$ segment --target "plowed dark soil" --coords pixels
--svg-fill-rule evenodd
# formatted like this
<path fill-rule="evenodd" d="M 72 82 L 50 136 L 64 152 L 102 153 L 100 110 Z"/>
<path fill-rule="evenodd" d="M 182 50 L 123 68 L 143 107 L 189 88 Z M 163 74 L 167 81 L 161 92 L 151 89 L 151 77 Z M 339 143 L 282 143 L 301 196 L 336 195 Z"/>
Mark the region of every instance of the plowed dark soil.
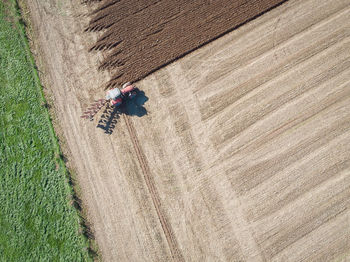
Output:
<path fill-rule="evenodd" d="M 210 41 L 280 4 L 286 0 L 220 0 L 216 1 L 208 0 L 191 1 L 185 0 L 174 1 L 170 0 L 149 0 L 145 1 L 133 0 L 104 0 L 93 13 L 87 31 L 95 31 L 106 30 L 90 50 L 102 50 L 107 53 L 99 68 L 101 69 L 116 70 L 107 87 L 112 87 L 123 82 L 138 80 L 152 72 Z"/>

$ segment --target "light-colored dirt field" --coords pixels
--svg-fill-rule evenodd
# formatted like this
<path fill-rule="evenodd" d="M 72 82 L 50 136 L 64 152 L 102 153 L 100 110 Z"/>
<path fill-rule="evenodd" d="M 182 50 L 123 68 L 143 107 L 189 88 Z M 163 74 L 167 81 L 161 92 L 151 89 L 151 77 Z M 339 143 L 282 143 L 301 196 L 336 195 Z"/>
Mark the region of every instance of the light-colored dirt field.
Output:
<path fill-rule="evenodd" d="M 120 118 L 112 135 L 107 135 L 95 128 L 98 118 L 94 123 L 81 121 L 79 117 L 86 104 L 105 93 L 99 88 L 109 77 L 97 72 L 97 55 L 85 52 L 93 41 L 93 35 L 82 33 L 88 19 L 82 15 L 88 11 L 72 0 L 62 1 L 27 1 L 30 8 L 47 85 L 52 95 L 71 163 L 77 172 L 79 183 L 83 190 L 83 199 L 104 260 L 109 261 L 167 261 L 172 257 L 177 261 L 344 261 L 350 258 L 350 106 L 350 8 L 348 0 L 292 0 L 233 32 L 157 72 L 137 84 L 149 98 L 145 106 L 149 113 L 141 118 L 126 116 Z"/>

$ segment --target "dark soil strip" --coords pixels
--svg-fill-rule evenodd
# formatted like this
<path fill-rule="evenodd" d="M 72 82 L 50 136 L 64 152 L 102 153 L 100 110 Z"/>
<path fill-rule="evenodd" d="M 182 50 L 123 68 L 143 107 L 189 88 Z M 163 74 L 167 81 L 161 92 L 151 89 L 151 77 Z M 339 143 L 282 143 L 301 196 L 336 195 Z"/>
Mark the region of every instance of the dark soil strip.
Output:
<path fill-rule="evenodd" d="M 261 14 L 282 3 L 287 0 L 199 0 L 195 1 L 181 0 L 174 1 L 170 0 L 103 0 L 93 13 L 91 22 L 86 30 L 91 31 L 105 30 L 96 43 L 92 46 L 91 50 L 102 50 L 106 51 L 106 57 L 100 65 L 100 69 L 113 70 L 114 74 L 107 87 L 112 87 L 127 81 L 133 81 L 138 80 L 165 65 L 230 31 Z"/>
<path fill-rule="evenodd" d="M 282 3 L 287 0 L 199 0 L 195 1 L 181 0 L 174 1 L 170 0 L 103 0 L 93 13 L 91 22 L 86 30 L 91 31 L 105 30 L 96 43 L 92 46 L 90 50 L 104 50 L 106 55 L 99 68 L 113 70 L 114 74 L 107 87 L 112 87 L 127 81 L 139 80 L 152 72 L 232 30 L 261 14 Z"/>

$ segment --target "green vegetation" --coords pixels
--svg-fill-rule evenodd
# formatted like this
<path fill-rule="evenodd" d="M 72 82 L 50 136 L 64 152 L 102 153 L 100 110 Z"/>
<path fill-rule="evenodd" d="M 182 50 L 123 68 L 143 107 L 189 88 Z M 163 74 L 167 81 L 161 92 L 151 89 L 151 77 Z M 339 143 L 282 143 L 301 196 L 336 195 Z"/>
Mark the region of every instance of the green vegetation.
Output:
<path fill-rule="evenodd" d="M 72 205 L 72 189 L 68 182 L 67 171 L 64 165 L 45 104 L 39 80 L 24 32 L 16 2 L 12 0 L 0 1 L 0 261 L 84 261 L 91 260 L 88 250 L 88 240 L 83 236 L 78 212 Z"/>

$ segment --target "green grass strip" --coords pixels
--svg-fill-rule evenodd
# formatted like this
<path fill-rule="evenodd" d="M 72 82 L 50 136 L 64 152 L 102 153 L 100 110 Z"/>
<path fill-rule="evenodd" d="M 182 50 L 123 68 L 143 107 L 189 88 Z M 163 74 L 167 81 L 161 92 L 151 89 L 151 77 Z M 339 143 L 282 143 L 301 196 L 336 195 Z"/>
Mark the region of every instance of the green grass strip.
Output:
<path fill-rule="evenodd" d="M 88 240 L 83 236 L 78 211 L 71 205 L 72 189 L 68 183 L 67 176 L 67 171 L 63 161 L 60 157 L 60 150 L 47 109 L 42 105 L 46 103 L 40 82 L 25 34 L 25 29 L 22 23 L 17 3 L 13 0 L 0 1 L 0 261 L 91 261 L 88 251 Z"/>

